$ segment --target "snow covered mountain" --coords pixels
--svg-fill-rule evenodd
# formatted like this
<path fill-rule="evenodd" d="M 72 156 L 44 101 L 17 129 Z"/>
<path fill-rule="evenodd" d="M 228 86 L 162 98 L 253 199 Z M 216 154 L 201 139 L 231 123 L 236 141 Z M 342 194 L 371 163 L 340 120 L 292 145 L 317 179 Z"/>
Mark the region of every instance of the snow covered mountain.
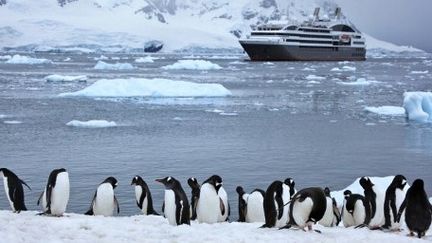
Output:
<path fill-rule="evenodd" d="M 53 47 L 71 47 L 102 48 L 106 50 L 124 50 L 124 48 L 142 48 L 147 41 L 158 40 L 164 43 L 163 51 L 188 50 L 194 48 L 227 50 L 240 49 L 237 38 L 248 33 L 253 25 L 269 21 L 282 21 L 288 18 L 301 21 L 310 17 L 315 7 L 321 7 L 321 14 L 325 15 L 334 11 L 336 4 L 331 0 L 177 0 L 41 0 L 37 1 L 29 0 L 0 0 L 0 47 L 17 47 L 24 46 L 28 49 L 46 50 Z M 387 44 L 379 42 L 374 48 L 387 48 Z M 395 50 L 416 50 L 412 48 L 399 49 Z"/>

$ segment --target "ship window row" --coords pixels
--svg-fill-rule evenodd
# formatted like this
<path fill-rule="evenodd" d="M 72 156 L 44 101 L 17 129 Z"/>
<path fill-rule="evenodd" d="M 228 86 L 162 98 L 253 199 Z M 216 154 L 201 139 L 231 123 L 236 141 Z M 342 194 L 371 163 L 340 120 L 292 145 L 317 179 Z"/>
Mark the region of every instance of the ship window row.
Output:
<path fill-rule="evenodd" d="M 316 32 L 325 33 L 329 33 L 330 31 L 331 30 L 321 29 L 316 29 L 302 28 L 297 29 L 300 31 L 309 32 Z"/>
<path fill-rule="evenodd" d="M 353 44 L 364 45 L 365 43 L 364 42 L 360 42 L 354 41 Z"/>
<path fill-rule="evenodd" d="M 310 38 L 320 38 L 333 39 L 333 36 L 329 35 L 314 35 L 300 34 L 282 33 L 265 33 L 256 32 L 251 34 L 252 35 L 272 35 L 289 36 L 301 37 Z"/>
<path fill-rule="evenodd" d="M 341 24 L 335 25 L 330 28 L 335 31 L 350 32 L 355 32 L 351 27 L 346 25 Z"/>
<path fill-rule="evenodd" d="M 331 44 L 334 42 L 332 41 L 326 41 L 310 40 L 295 40 L 285 39 L 286 42 L 293 42 L 306 43 L 310 43 L 325 44 Z"/>

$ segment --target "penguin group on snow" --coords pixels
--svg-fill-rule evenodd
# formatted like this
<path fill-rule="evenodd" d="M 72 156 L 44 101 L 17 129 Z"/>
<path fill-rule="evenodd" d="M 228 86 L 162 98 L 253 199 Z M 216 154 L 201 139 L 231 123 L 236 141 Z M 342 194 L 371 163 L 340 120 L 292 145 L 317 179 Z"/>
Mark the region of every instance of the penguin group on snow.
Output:
<path fill-rule="evenodd" d="M 369 177 L 363 177 L 358 181 L 364 191 L 362 195 L 353 193 L 349 190 L 344 191 L 343 205 L 338 206 L 336 200 L 330 196 L 330 188 L 312 187 L 306 188 L 296 191 L 293 178 L 287 178 L 283 182 L 278 180 L 271 183 L 266 191 L 255 189 L 250 193 L 246 193 L 241 186 L 237 186 L 239 221 L 249 223 L 260 222 L 265 223 L 260 227 L 267 228 L 276 227 L 282 229 L 297 228 L 306 230 L 313 230 L 313 225 L 318 223 L 326 227 L 333 227 L 342 222 L 345 227 L 353 227 L 358 228 L 367 227 L 373 230 L 396 231 L 400 230 L 400 222 L 403 217 L 411 236 L 424 237 L 431 224 L 432 214 L 432 206 L 425 191 L 423 179 L 416 179 L 408 189 L 406 177 L 397 174 L 385 192 L 380 191 Z M 216 174 L 206 180 L 200 185 L 195 177 L 189 178 L 187 182 L 191 189 L 191 197 L 190 202 L 180 182 L 171 176 L 155 180 L 165 187 L 162 214 L 168 221 L 172 225 L 190 224 L 191 220 L 209 224 L 228 221 L 230 214 L 230 206 L 228 202 L 228 195 L 223 186 L 222 178 Z M 42 215 L 62 216 L 66 210 L 69 199 L 70 188 L 68 171 L 62 168 L 53 170 L 48 177 L 47 184 L 37 202 L 42 208 Z M 119 214 L 120 208 L 114 190 L 119 182 L 113 177 L 109 177 L 98 185 L 86 215 L 95 215 L 112 216 L 115 211 Z M 31 189 L 27 184 L 11 171 L 5 168 L 0 168 L 0 174 L 3 178 L 5 192 L 12 211 L 18 213 L 26 210 L 23 185 Z M 135 187 L 135 197 L 137 205 L 144 215 L 159 215 L 154 209 L 151 193 L 147 184 L 140 176 L 134 176 L 130 185 Z"/>

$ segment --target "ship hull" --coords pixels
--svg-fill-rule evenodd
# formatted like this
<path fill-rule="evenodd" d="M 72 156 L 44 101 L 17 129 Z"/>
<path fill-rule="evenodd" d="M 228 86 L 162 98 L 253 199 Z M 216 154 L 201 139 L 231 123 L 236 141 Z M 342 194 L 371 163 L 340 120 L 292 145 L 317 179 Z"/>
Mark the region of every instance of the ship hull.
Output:
<path fill-rule="evenodd" d="M 362 61 L 366 60 L 366 49 L 364 48 L 339 46 L 335 47 L 300 46 L 277 44 L 259 43 L 249 43 L 245 41 L 240 41 L 241 45 L 252 61 Z"/>

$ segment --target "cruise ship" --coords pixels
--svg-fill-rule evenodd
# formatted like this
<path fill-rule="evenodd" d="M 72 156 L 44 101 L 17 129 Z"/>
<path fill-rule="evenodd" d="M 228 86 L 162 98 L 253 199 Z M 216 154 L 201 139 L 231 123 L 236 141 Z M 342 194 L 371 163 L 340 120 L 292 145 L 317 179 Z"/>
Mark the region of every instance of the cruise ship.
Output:
<path fill-rule="evenodd" d="M 313 17 L 299 24 L 289 20 L 288 23 L 268 23 L 257 27 L 245 38 L 240 39 L 239 42 L 252 61 L 257 61 L 359 61 L 366 60 L 366 47 L 365 38 L 359 30 L 342 15 L 340 8 L 337 8 L 333 16 L 321 18 L 319 16 L 319 8 L 315 8 Z"/>

